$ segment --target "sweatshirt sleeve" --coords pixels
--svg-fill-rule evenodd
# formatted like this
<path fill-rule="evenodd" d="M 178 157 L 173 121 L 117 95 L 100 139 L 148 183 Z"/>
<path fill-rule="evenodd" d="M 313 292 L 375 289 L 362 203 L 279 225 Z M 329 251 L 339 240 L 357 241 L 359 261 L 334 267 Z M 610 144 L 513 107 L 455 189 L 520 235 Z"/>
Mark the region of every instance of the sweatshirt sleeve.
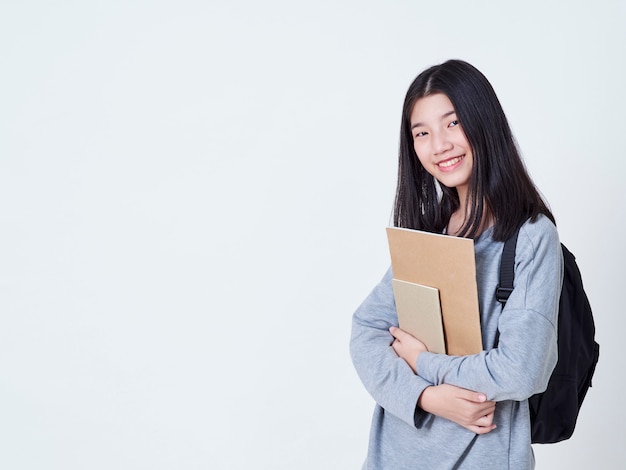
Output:
<path fill-rule="evenodd" d="M 398 326 L 397 316 L 391 282 L 393 275 L 390 268 L 381 281 L 353 314 L 350 347 L 351 357 L 355 368 L 366 389 L 380 406 L 412 426 L 421 422 L 417 406 L 417 401 L 424 389 L 432 384 L 422 377 L 415 375 L 405 361 L 397 356 L 391 345 L 393 338 L 389 331 L 390 326 Z"/>
<path fill-rule="evenodd" d="M 519 232 L 516 257 L 514 289 L 499 317 L 498 324 L 499 340 L 496 348 L 473 355 L 465 356 L 450 356 L 425 352 L 419 356 L 417 363 L 418 374 L 435 385 L 446 383 L 485 393 L 490 400 L 523 400 L 546 389 L 548 381 L 557 361 L 557 325 L 558 309 L 563 276 L 562 250 L 556 229 L 546 218 L 537 223 L 526 223 Z"/>

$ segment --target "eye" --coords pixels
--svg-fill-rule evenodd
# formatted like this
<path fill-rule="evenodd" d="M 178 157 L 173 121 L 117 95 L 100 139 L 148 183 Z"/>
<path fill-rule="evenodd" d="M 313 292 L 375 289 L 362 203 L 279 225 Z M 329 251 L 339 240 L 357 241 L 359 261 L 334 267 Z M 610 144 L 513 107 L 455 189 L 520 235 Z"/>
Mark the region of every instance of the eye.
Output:
<path fill-rule="evenodd" d="M 456 120 L 451 121 L 448 127 L 454 127 L 458 125 L 459 125 L 459 123 L 458 119 Z"/>
<path fill-rule="evenodd" d="M 428 134 L 426 131 L 419 131 L 414 134 L 414 138 L 422 137 Z"/>

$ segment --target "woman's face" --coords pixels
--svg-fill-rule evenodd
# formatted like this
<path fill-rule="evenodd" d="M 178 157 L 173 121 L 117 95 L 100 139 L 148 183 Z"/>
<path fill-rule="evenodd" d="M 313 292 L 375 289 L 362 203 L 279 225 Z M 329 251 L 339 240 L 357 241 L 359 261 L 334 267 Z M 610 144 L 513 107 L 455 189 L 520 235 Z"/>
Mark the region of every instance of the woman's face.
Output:
<path fill-rule="evenodd" d="M 414 149 L 423 167 L 444 186 L 457 188 L 459 195 L 466 193 L 472 172 L 473 162 L 473 157 L 470 146 L 459 122 L 452 104 L 446 95 L 439 93 L 421 98 L 415 103 L 410 118 Z"/>

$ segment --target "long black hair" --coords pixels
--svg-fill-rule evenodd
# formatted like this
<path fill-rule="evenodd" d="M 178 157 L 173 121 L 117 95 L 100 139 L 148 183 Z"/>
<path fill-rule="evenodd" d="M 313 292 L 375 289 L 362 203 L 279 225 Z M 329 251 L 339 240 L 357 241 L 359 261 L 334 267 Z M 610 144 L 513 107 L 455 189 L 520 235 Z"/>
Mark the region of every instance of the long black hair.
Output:
<path fill-rule="evenodd" d="M 419 74 L 408 89 L 403 106 L 399 153 L 398 180 L 394 211 L 394 226 L 441 233 L 447 225 L 453 212 L 460 207 L 459 196 L 455 188 L 449 188 L 439 183 L 422 166 L 414 150 L 410 119 L 416 101 L 423 97 L 439 93 L 446 95 L 452 104 L 473 155 L 473 167 L 469 185 L 467 205 L 470 210 L 466 222 L 458 235 L 471 238 L 476 237 L 480 232 L 484 216 L 490 213 L 494 220 L 493 239 L 501 241 L 505 240 L 528 219 L 534 220 L 542 213 L 555 223 L 554 217 L 527 172 L 502 107 L 491 85 L 484 75 L 469 63 L 459 60 L 450 60 L 442 64 L 431 67 Z"/>

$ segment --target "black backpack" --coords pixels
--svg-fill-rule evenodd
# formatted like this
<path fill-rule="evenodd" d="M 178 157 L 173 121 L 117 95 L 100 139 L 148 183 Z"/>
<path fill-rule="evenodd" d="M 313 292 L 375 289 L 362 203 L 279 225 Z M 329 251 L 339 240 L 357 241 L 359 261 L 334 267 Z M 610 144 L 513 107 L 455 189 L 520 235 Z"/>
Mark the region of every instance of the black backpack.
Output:
<path fill-rule="evenodd" d="M 574 255 L 562 244 L 564 267 L 564 277 L 559 307 L 558 328 L 558 361 L 550 379 L 546 390 L 529 398 L 529 404 L 531 420 L 531 442 L 540 444 L 555 443 L 570 438 L 574 431 L 580 408 L 589 388 L 599 356 L 599 345 L 595 340 L 595 325 L 590 305 L 583 287 L 581 275 Z M 515 251 L 519 229 L 505 242 L 501 260 L 500 273 L 500 283 L 496 291 L 496 298 L 504 306 L 513 288 Z"/>

